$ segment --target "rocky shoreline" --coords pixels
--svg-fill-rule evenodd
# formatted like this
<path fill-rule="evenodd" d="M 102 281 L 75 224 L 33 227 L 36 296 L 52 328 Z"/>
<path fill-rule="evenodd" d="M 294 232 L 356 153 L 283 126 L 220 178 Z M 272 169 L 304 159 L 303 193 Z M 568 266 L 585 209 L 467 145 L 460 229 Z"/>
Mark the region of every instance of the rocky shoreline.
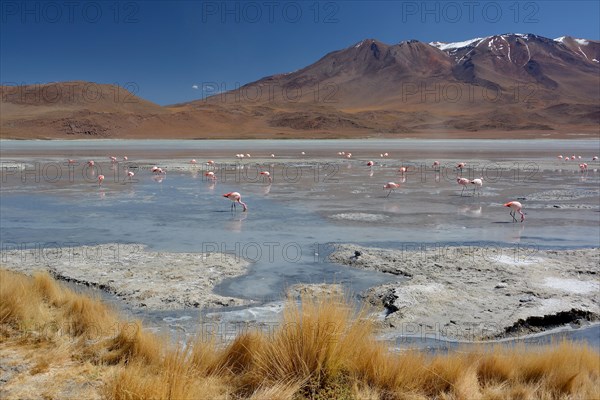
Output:
<path fill-rule="evenodd" d="M 398 282 L 381 285 L 367 290 L 360 295 L 382 313 L 381 324 L 383 329 L 406 335 L 465 340 L 494 339 L 537 332 L 568 323 L 583 323 L 600 320 L 600 249 L 560 250 L 543 250 L 489 247 L 422 247 L 418 249 L 394 250 L 364 247 L 341 243 L 330 256 L 331 261 L 348 267 L 372 270 L 398 275 Z"/>
<path fill-rule="evenodd" d="M 31 274 L 39 270 L 45 270 L 59 280 L 95 287 L 115 295 L 134 308 L 142 308 L 156 310 L 177 309 L 187 307 L 194 308 L 239 306 L 249 304 L 247 300 L 217 295 L 211 290 L 224 279 L 242 275 L 247 272 L 248 262 L 235 256 L 218 253 L 180 253 L 147 251 L 144 246 L 133 244 L 106 244 L 93 246 L 84 246 L 56 249 L 46 249 L 42 254 L 39 250 L 6 250 L 0 253 L 2 267 L 12 270 Z"/>

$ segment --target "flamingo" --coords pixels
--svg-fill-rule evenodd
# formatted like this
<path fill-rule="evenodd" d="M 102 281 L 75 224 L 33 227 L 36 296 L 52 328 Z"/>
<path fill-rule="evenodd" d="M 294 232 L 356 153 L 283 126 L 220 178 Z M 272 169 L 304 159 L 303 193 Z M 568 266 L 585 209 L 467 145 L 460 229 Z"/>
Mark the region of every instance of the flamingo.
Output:
<path fill-rule="evenodd" d="M 470 181 L 470 183 L 474 185 L 474 190 L 473 195 L 474 197 L 476 190 L 477 192 L 477 194 L 480 195 L 480 191 L 479 190 L 483 185 L 483 177 L 481 177 L 481 178 Z"/>
<path fill-rule="evenodd" d="M 127 174 L 129 178 L 130 182 L 135 174 L 133 173 L 135 172 L 130 171 L 128 171 Z"/>
<path fill-rule="evenodd" d="M 438 171 L 440 167 L 440 162 L 436 160 L 436 161 L 433 162 L 432 167 L 434 170 Z"/>
<path fill-rule="evenodd" d="M 301 155 L 304 156 L 306 154 L 303 150 L 303 152 L 301 152 Z"/>
<path fill-rule="evenodd" d="M 463 193 L 467 185 L 471 183 L 471 182 L 469 179 L 460 177 L 461 178 L 457 178 L 457 182 L 458 184 L 463 186 L 463 188 L 461 192 L 461 198 L 463 195 Z"/>
<path fill-rule="evenodd" d="M 155 166 L 150 170 L 154 173 L 159 175 L 162 174 L 166 174 L 166 170 L 165 172 L 162 168 Z"/>
<path fill-rule="evenodd" d="M 204 174 L 209 180 L 216 181 L 217 179 L 217 177 L 213 171 L 209 171 Z"/>
<path fill-rule="evenodd" d="M 380 155 L 380 158 L 383 158 L 384 156 L 382 152 Z"/>
<path fill-rule="evenodd" d="M 250 154 L 246 154 L 247 159 L 248 158 L 251 158 L 251 155 Z"/>
<path fill-rule="evenodd" d="M 229 199 L 233 202 L 231 207 L 232 211 L 234 210 L 236 206 L 236 202 L 241 204 L 243 207 L 243 211 L 246 212 L 248 208 L 246 204 L 245 203 L 241 201 L 241 197 L 240 193 L 236 192 L 230 192 L 222 195 L 224 197 Z"/>
<path fill-rule="evenodd" d="M 457 164 L 456 169 L 460 170 L 460 173 L 462 177 L 462 171 L 466 164 L 465 162 L 462 162 Z"/>
<path fill-rule="evenodd" d="M 349 159 L 352 157 L 352 153 L 349 153 L 345 156 Z"/>
<path fill-rule="evenodd" d="M 275 158 L 275 154 L 271 154 L 271 158 Z"/>
<path fill-rule="evenodd" d="M 68 164 L 72 164 L 76 163 L 76 161 L 72 159 L 68 159 Z"/>
<path fill-rule="evenodd" d="M 272 181 L 272 177 L 270 176 L 270 172 L 268 171 L 264 171 L 260 172 L 260 175 L 266 176 L 268 179 L 269 183 L 273 182 Z"/>
<path fill-rule="evenodd" d="M 405 166 L 401 167 L 400 167 L 398 171 L 398 173 L 399 171 L 401 175 L 404 175 L 407 171 L 408 167 L 403 167 Z"/>
<path fill-rule="evenodd" d="M 197 160 L 196 159 L 192 159 L 191 161 L 190 159 L 190 164 L 197 164 Z"/>
<path fill-rule="evenodd" d="M 206 165 L 211 166 L 215 164 L 216 163 L 212 160 L 208 160 L 206 163 Z"/>
<path fill-rule="evenodd" d="M 128 161 L 128 157 L 127 156 L 123 156 L 123 161 Z"/>
<path fill-rule="evenodd" d="M 390 193 L 401 186 L 400 185 L 394 182 L 387 182 L 383 187 L 383 189 L 388 189 L 390 190 L 387 196 L 385 197 L 389 197 Z"/>
<path fill-rule="evenodd" d="M 522 211 L 522 205 L 520 202 L 516 201 L 511 201 L 506 203 L 502 206 L 511 208 L 511 210 L 510 214 L 513 219 L 513 222 L 517 222 L 517 220 L 515 217 L 515 213 L 518 212 L 521 216 L 521 222 L 523 222 L 525 218 L 524 214 Z"/>
<path fill-rule="evenodd" d="M 102 183 L 105 178 L 105 176 L 103 175 L 99 175 L 98 178 L 98 186 L 101 186 Z"/>
<path fill-rule="evenodd" d="M 388 152 L 384 153 L 384 157 L 388 157 L 390 155 L 387 153 Z"/>
<path fill-rule="evenodd" d="M 563 156 L 562 155 L 558 155 L 557 158 L 559 159 L 563 159 Z"/>
<path fill-rule="evenodd" d="M 594 156 L 592 159 L 592 161 L 597 161 L 599 159 L 598 156 Z"/>
<path fill-rule="evenodd" d="M 372 167 L 374 164 L 374 162 L 372 161 L 368 161 L 366 165 L 369 167 Z"/>
<path fill-rule="evenodd" d="M 117 163 L 117 158 L 113 156 L 110 156 L 110 159 L 112 163 Z"/>
<path fill-rule="evenodd" d="M 89 160 L 87 164 L 88 164 L 89 167 L 93 167 L 95 164 L 95 163 L 93 160 Z"/>

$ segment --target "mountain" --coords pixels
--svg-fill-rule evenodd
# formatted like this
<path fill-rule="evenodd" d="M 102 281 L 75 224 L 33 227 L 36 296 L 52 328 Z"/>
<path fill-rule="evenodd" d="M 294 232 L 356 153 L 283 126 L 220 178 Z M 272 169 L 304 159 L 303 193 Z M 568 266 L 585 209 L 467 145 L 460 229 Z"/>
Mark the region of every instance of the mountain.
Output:
<path fill-rule="evenodd" d="M 320 138 L 377 136 L 490 137 L 562 137 L 570 134 L 598 136 L 600 123 L 600 42 L 569 37 L 551 39 L 531 34 L 503 34 L 456 43 L 405 41 L 391 45 L 372 39 L 365 39 L 347 48 L 329 53 L 311 65 L 294 72 L 269 76 L 235 90 L 214 95 L 202 100 L 162 107 L 131 95 L 115 96 L 116 86 L 98 85 L 108 94 L 91 103 L 90 94 L 70 97 L 70 101 L 48 101 L 49 95 L 34 95 L 43 88 L 27 88 L 20 95 L 17 88 L 1 88 L 1 137 L 83 137 L 87 135 L 113 137 L 227 138 L 308 137 Z M 74 85 L 82 91 L 90 83 L 80 82 Z M 26 93 L 39 101 L 28 101 Z M 90 125 L 95 129 L 77 128 Z"/>

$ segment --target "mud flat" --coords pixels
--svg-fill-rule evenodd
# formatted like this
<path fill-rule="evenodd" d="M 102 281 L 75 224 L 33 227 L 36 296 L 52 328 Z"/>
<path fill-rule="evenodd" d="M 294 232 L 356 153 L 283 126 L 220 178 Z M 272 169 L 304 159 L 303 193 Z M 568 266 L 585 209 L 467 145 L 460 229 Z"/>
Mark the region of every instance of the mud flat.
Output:
<path fill-rule="evenodd" d="M 403 335 L 464 340 L 494 339 L 537 332 L 566 324 L 583 325 L 600 320 L 600 249 L 556 250 L 539 250 L 492 247 L 423 247 L 418 249 L 396 250 L 369 248 L 348 244 L 339 244 L 330 256 L 332 262 L 356 268 L 381 271 L 399 276 L 399 281 L 371 288 L 361 294 L 364 299 L 381 311 L 381 322 L 383 330 Z"/>
<path fill-rule="evenodd" d="M 39 270 L 46 270 L 59 280 L 77 283 L 98 288 L 115 295 L 133 307 L 154 310 L 180 309 L 186 307 L 194 308 L 239 306 L 249 304 L 247 300 L 217 295 L 211 289 L 225 278 L 235 277 L 246 273 L 249 263 L 241 258 L 221 253 L 191 253 L 157 252 L 146 251 L 144 246 L 133 244 L 106 244 L 93 246 L 84 246 L 56 249 L 6 250 L 0 253 L 1 265 L 8 269 L 29 274 Z"/>

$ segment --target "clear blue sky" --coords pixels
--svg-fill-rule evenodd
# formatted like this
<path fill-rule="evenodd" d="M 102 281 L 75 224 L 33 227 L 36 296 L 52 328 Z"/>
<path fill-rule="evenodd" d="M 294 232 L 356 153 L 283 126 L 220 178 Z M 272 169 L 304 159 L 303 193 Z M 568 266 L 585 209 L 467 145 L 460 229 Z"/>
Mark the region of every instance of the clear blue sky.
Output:
<path fill-rule="evenodd" d="M 410 39 L 450 42 L 507 32 L 532 33 L 552 38 L 565 35 L 596 40 L 600 39 L 600 2 L 596 1 L 379 1 L 230 1 L 84 1 L 76 2 L 50 1 L 15 1 L 1 0 L 0 79 L 4 84 L 25 83 L 29 84 L 71 80 L 126 84 L 144 98 L 162 105 L 202 98 L 202 87 L 214 82 L 227 90 L 269 75 L 297 70 L 319 59 L 328 52 L 347 47 L 365 38 L 374 38 L 390 44 Z"/>

